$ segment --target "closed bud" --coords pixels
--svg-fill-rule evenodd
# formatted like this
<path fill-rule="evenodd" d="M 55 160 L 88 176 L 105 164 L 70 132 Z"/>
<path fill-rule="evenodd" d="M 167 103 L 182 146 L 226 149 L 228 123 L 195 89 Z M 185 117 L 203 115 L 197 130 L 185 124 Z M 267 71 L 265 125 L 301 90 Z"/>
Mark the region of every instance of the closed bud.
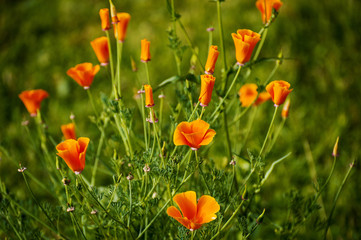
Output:
<path fill-rule="evenodd" d="M 215 66 L 219 53 L 217 46 L 212 45 L 209 50 L 207 61 L 205 67 L 205 74 L 213 74 L 214 72 Z"/>
<path fill-rule="evenodd" d="M 286 119 L 288 117 L 289 113 L 290 104 L 290 100 L 288 97 L 287 100 L 286 100 L 282 110 L 281 117 L 282 115 L 282 118 Z"/>
<path fill-rule="evenodd" d="M 145 106 L 148 107 L 153 107 L 154 105 L 153 94 L 152 87 L 149 85 L 144 85 L 145 95 L 146 99 L 145 97 Z"/>
<path fill-rule="evenodd" d="M 114 5 L 111 0 L 109 0 L 111 13 L 112 24 L 114 24 L 118 22 L 117 13 L 116 9 Z"/>
<path fill-rule="evenodd" d="M 338 155 L 338 147 L 339 137 L 337 137 L 336 142 L 334 146 L 332 156 L 337 157 Z"/>
<path fill-rule="evenodd" d="M 264 208 L 262 214 L 258 217 L 256 221 L 258 223 L 256 224 L 261 224 L 263 222 L 265 210 Z"/>
<path fill-rule="evenodd" d="M 242 200 L 245 200 L 243 201 L 248 200 L 248 194 L 247 187 L 246 184 L 242 195 Z"/>
<path fill-rule="evenodd" d="M 109 30 L 110 28 L 109 11 L 109 9 L 107 8 L 102 8 L 104 9 L 100 9 L 99 13 L 101 21 L 101 26 L 103 31 Z"/>
<path fill-rule="evenodd" d="M 137 70 L 137 66 L 136 63 L 132 57 L 129 59 L 131 60 L 131 64 L 132 70 L 133 72 L 137 72 L 138 68 Z"/>

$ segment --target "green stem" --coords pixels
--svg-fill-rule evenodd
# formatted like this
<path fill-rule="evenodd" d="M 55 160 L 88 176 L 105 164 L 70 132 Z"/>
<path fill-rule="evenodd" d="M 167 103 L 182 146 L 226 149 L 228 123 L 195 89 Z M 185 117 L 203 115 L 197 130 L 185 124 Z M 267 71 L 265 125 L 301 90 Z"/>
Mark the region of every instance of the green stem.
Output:
<path fill-rule="evenodd" d="M 275 143 L 276 143 L 280 133 L 284 126 L 286 119 L 287 118 L 283 118 L 281 124 L 277 130 L 273 139 L 269 147 L 268 149 L 267 147 L 266 155 L 271 151 Z"/>
<path fill-rule="evenodd" d="M 256 61 L 259 55 L 264 43 L 267 36 L 268 28 L 267 26 L 263 32 L 260 43 L 257 48 L 257 49 L 253 58 L 253 61 Z"/>
<path fill-rule="evenodd" d="M 229 132 L 227 119 L 227 115 L 226 111 L 223 111 L 223 119 L 224 125 L 226 136 L 226 140 L 228 152 L 229 161 L 231 161 L 232 157 L 232 149 L 230 137 Z"/>
<path fill-rule="evenodd" d="M 122 96 L 121 91 L 121 82 L 120 71 L 121 63 L 122 53 L 123 43 L 118 41 L 117 44 L 117 73 L 118 89 L 118 93 L 120 100 Z"/>
<path fill-rule="evenodd" d="M 88 95 L 90 101 L 95 114 L 97 119 L 99 119 L 99 115 L 96 109 L 93 99 L 92 95 L 90 91 L 90 88 L 86 89 L 86 91 Z"/>
<path fill-rule="evenodd" d="M 333 203 L 330 213 L 327 220 L 327 223 L 324 234 L 324 239 L 326 240 L 328 229 L 330 227 L 332 216 L 336 206 L 337 201 L 342 190 L 347 180 L 352 169 L 354 165 L 354 160 L 350 165 L 350 166 L 339 188 L 336 195 L 334 200 Z"/>
<path fill-rule="evenodd" d="M 272 120 L 269 127 L 265 138 L 261 149 L 258 156 L 259 158 L 262 154 L 268 139 L 270 133 L 274 122 L 277 111 L 279 107 L 280 106 L 276 106 L 275 109 Z"/>
<path fill-rule="evenodd" d="M 110 68 L 110 72 L 112 84 L 112 88 L 114 91 L 114 95 L 116 98 L 117 94 L 115 86 L 115 79 L 114 66 L 112 53 L 111 40 L 110 42 L 109 30 L 107 30 L 105 31 L 108 43 L 109 52 Z"/>
<path fill-rule="evenodd" d="M 146 73 L 147 81 L 150 86 L 150 77 L 148 65 L 148 62 L 144 62 Z"/>
<path fill-rule="evenodd" d="M 197 151 L 195 151 L 195 154 L 197 165 L 199 169 L 200 174 L 208 191 L 211 195 L 211 192 L 207 182 L 204 176 L 204 174 L 202 170 L 201 165 L 200 165 L 197 153 Z"/>
<path fill-rule="evenodd" d="M 100 155 L 101 150 L 103 145 L 105 136 L 104 130 L 105 129 L 101 128 L 101 136 L 99 142 L 98 148 L 97 149 L 96 156 L 94 164 L 92 171 L 91 186 L 94 186 L 95 182 L 96 175 L 99 161 Z"/>
<path fill-rule="evenodd" d="M 244 201 L 243 199 L 237 208 L 233 213 L 232 215 L 219 231 L 211 238 L 211 240 L 215 239 L 230 223 L 236 215 L 240 209 L 244 202 Z"/>
<path fill-rule="evenodd" d="M 202 117 L 205 111 L 205 107 L 202 107 L 202 109 L 201 113 L 199 117 L 199 119 L 202 119 Z"/>
<path fill-rule="evenodd" d="M 222 56 L 223 62 L 222 60 L 223 66 L 223 72 L 224 74 L 227 68 L 226 57 L 225 50 L 224 39 L 223 26 L 222 22 L 221 7 L 221 1 L 219 0 L 217 2 L 217 9 L 218 23 L 219 29 L 220 47 L 220 51 Z M 226 83 L 223 88 L 224 90 L 225 88 Z"/>
<path fill-rule="evenodd" d="M 197 109 L 200 104 L 199 100 L 196 105 L 189 118 L 188 117 L 188 122 L 190 122 Z"/>
<path fill-rule="evenodd" d="M 70 212 L 70 214 L 73 222 L 74 220 L 75 224 L 77 227 L 82 236 L 85 240 L 87 239 L 82 230 L 77 220 L 76 219 L 76 218 L 72 212 Z"/>
<path fill-rule="evenodd" d="M 147 129 L 146 121 L 145 110 L 144 98 L 143 94 L 141 94 L 142 114 L 143 125 L 144 135 L 145 147 L 147 148 L 144 150 L 148 150 L 149 146 L 148 144 Z"/>
<path fill-rule="evenodd" d="M 231 91 L 239 75 L 241 68 L 241 67 L 240 65 L 235 76 L 228 90 L 224 96 L 221 100 L 217 107 L 212 114 L 210 118 L 214 118 L 216 114 L 220 108 L 223 104 L 225 100 Z M 213 121 L 214 123 L 215 119 L 213 119 Z"/>
<path fill-rule="evenodd" d="M 127 227 L 129 228 L 131 218 L 132 210 L 132 191 L 131 184 L 131 180 L 129 180 L 129 206 L 130 210 L 128 211 L 130 211 L 128 216 L 128 220 Z"/>

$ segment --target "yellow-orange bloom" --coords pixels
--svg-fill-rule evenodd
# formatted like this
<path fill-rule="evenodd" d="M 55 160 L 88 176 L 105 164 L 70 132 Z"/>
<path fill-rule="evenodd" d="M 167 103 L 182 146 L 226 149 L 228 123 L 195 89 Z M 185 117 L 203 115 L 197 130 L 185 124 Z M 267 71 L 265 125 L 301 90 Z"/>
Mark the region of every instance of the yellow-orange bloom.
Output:
<path fill-rule="evenodd" d="M 283 4 L 280 0 L 257 0 L 256 5 L 256 6 L 261 13 L 262 15 L 262 19 L 263 23 L 265 23 L 269 21 L 272 15 L 272 9 L 275 9 L 277 12 Z"/>
<path fill-rule="evenodd" d="M 217 46 L 214 46 L 212 45 L 209 50 L 207 61 L 205 67 L 205 73 L 208 74 L 213 74 L 214 72 L 215 66 L 219 53 Z"/>
<path fill-rule="evenodd" d="M 176 220 L 188 229 L 192 231 L 198 229 L 204 224 L 212 221 L 216 219 L 217 217 L 216 213 L 220 210 L 220 206 L 214 198 L 208 195 L 204 195 L 200 197 L 197 204 L 196 193 L 193 191 L 189 191 L 177 194 L 173 197 L 173 201 L 179 206 L 180 211 L 174 206 L 169 207 L 167 210 L 168 215 Z"/>
<path fill-rule="evenodd" d="M 123 42 L 126 36 L 127 27 L 131 17 L 130 14 L 123 12 L 121 13 L 117 13 L 118 22 L 117 23 L 117 34 L 118 41 Z"/>
<path fill-rule="evenodd" d="M 105 66 L 109 64 L 109 52 L 108 41 L 107 37 L 99 37 L 90 42 L 93 49 L 98 59 L 98 60 L 101 64 L 101 66 Z"/>
<path fill-rule="evenodd" d="M 193 150 L 197 150 L 203 145 L 208 145 L 213 139 L 216 133 L 214 129 L 209 129 L 210 125 L 206 122 L 200 119 L 190 122 L 182 122 L 177 126 L 173 137 L 173 141 L 176 146 L 183 145 L 188 145 Z"/>
<path fill-rule="evenodd" d="M 253 83 L 248 83 L 250 84 L 244 84 L 240 89 L 238 93 L 239 93 L 239 98 L 242 105 L 240 106 L 244 107 L 247 107 L 251 105 L 256 99 L 258 94 L 257 90 L 258 86 L 257 85 Z"/>
<path fill-rule="evenodd" d="M 74 173 L 79 174 L 84 170 L 85 164 L 85 160 L 86 152 L 90 139 L 85 137 L 81 137 L 77 139 L 79 140 L 69 139 L 57 145 L 56 148 L 58 152 L 57 155 L 61 157 L 66 163 L 68 166 Z"/>
<path fill-rule="evenodd" d="M 257 100 L 255 101 L 254 105 L 257 106 L 271 99 L 271 97 L 269 93 L 267 92 L 261 92 L 263 93 L 259 93 L 258 96 Z"/>
<path fill-rule="evenodd" d="M 147 41 L 147 39 L 143 39 L 142 41 L 141 39 L 141 57 L 140 57 L 142 62 L 147 62 L 151 60 L 150 47 L 150 41 Z"/>
<path fill-rule="evenodd" d="M 234 41 L 235 48 L 236 54 L 237 64 L 242 65 L 250 60 L 254 48 L 260 39 L 261 35 L 257 33 L 247 29 L 240 29 L 237 31 L 237 35 L 236 33 L 232 33 L 232 37 Z"/>
<path fill-rule="evenodd" d="M 110 29 L 110 25 L 109 10 L 108 8 L 102 8 L 104 9 L 100 9 L 99 13 L 101 21 L 101 26 L 103 31 L 109 30 Z"/>
<path fill-rule="evenodd" d="M 37 116 L 37 112 L 40 108 L 41 103 L 43 99 L 47 98 L 49 95 L 45 90 L 39 89 L 35 89 L 37 90 L 32 90 L 24 91 L 18 95 L 19 97 L 22 101 L 30 114 L 33 117 Z"/>
<path fill-rule="evenodd" d="M 211 101 L 212 93 L 215 82 L 215 77 L 214 77 L 211 75 L 201 75 L 201 89 L 200 93 L 199 100 L 201 106 L 204 107 L 208 106 L 209 102 Z"/>
<path fill-rule="evenodd" d="M 275 105 L 276 106 L 283 104 L 288 95 L 293 89 L 288 89 L 290 88 L 290 84 L 288 82 L 281 80 L 275 80 L 277 81 L 273 81 L 266 86 L 266 89 L 269 94 L 270 94 Z"/>
<path fill-rule="evenodd" d="M 75 125 L 74 123 L 68 123 L 70 124 L 61 125 L 61 130 L 66 140 L 71 139 L 72 139 L 76 140 Z"/>
<path fill-rule="evenodd" d="M 153 107 L 154 105 L 153 94 L 152 87 L 149 85 L 144 85 L 145 97 L 146 108 L 147 107 Z"/>
<path fill-rule="evenodd" d="M 89 89 L 90 85 L 91 85 L 95 75 L 100 69 L 100 65 L 95 65 L 94 68 L 92 63 L 83 63 L 75 66 L 76 67 L 70 68 L 67 72 L 67 74 L 72 78 L 81 86 L 85 89 Z"/>
<path fill-rule="evenodd" d="M 289 114 L 290 103 L 290 99 L 288 98 L 285 102 L 285 103 L 282 110 L 281 115 L 283 118 L 287 118 Z"/>

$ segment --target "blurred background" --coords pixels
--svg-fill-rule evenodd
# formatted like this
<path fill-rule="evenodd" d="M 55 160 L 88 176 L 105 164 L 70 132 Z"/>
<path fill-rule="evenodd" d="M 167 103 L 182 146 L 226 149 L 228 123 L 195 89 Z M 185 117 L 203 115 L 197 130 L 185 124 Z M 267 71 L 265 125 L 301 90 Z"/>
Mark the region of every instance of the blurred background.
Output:
<path fill-rule="evenodd" d="M 259 196 L 268 213 L 265 224 L 255 237 L 261 239 L 283 238 L 279 231 L 286 231 L 287 211 L 289 195 L 298 194 L 308 197 L 313 195 L 314 175 L 310 174 L 313 161 L 319 180 L 327 177 L 332 165 L 332 149 L 336 139 L 340 135 L 339 151 L 340 155 L 330 184 L 322 196 L 326 213 L 330 211 L 333 199 L 350 163 L 360 156 L 361 131 L 360 127 L 361 57 L 360 47 L 361 41 L 361 2 L 353 0 L 303 1 L 284 1 L 277 18 L 270 28 L 260 58 L 275 57 L 281 50 L 286 58 L 272 80 L 282 79 L 290 82 L 294 90 L 291 95 L 291 109 L 289 118 L 270 157 L 272 161 L 288 152 L 293 154 L 275 169 Z M 22 162 L 29 168 L 37 166 L 37 159 L 21 124 L 30 117 L 18 96 L 21 91 L 40 88 L 49 92 L 50 97 L 43 101 L 41 109 L 50 133 L 58 143 L 62 140 L 60 125 L 70 122 L 69 117 L 72 112 L 76 118 L 78 136 L 98 137 L 98 129 L 87 120 L 92 111 L 85 91 L 66 75 L 67 70 L 79 63 L 86 62 L 98 63 L 89 41 L 104 34 L 101 30 L 98 10 L 109 6 L 107 1 L 103 0 L 23 0 L 1 0 L 0 7 L 0 146 L 7 151 L 13 161 L 8 161 L 0 154 L 0 177 L 14 193 L 19 177 L 14 162 Z M 130 107 L 136 104 L 132 94 L 139 88 L 134 82 L 145 83 L 144 67 L 139 60 L 141 39 L 146 38 L 151 41 L 152 60 L 149 64 L 151 80 L 154 86 L 177 73 L 172 50 L 168 46 L 168 33 L 171 23 L 166 1 L 128 0 L 114 1 L 117 11 L 129 12 L 131 17 L 124 46 L 122 78 L 125 82 L 122 86 Z M 214 26 L 213 43 L 219 46 L 216 3 L 208 1 L 175 0 L 176 8 L 194 46 L 198 47 L 202 63 L 206 61 L 208 50 L 208 27 Z M 358 162 L 339 198 L 333 219 L 332 232 L 336 239 L 361 239 L 361 193 L 359 167 Z M 255 1 L 226 0 L 222 5 L 227 63 L 235 64 L 234 47 L 231 34 L 244 27 L 258 32 L 262 27 L 261 16 L 255 6 Z M 262 105 L 255 121 L 256 128 L 250 133 L 249 147 L 261 145 L 273 111 L 272 102 Z M 101 92 L 110 93 L 110 80 L 106 71 L 102 69 L 95 78 L 92 88 L 95 98 L 99 98 Z M 255 66 L 247 82 L 256 82 L 267 77 L 274 66 L 274 62 L 263 62 Z M 186 74 L 190 68 L 191 50 L 186 48 L 182 61 L 182 73 Z M 212 151 L 219 168 L 228 167 L 221 157 L 217 158 L 217 152 L 225 146 L 221 143 Z M 306 227 L 298 232 L 298 239 L 317 239 Z M 177 102 L 172 90 L 165 88 L 166 101 L 173 105 Z M 131 71 L 130 57 L 134 58 L 138 65 L 139 72 L 138 77 Z M 188 44 L 179 28 L 177 33 L 183 46 Z M 221 64 L 219 59 L 215 73 L 220 79 Z M 17 198 L 25 198 L 26 194 L 17 191 Z"/>

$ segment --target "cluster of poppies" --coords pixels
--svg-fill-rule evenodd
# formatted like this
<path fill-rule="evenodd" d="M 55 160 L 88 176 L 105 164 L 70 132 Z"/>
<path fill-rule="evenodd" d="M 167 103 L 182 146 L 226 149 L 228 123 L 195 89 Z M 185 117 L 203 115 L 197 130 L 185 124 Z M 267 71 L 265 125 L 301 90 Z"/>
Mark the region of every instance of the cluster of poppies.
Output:
<path fill-rule="evenodd" d="M 190 230 L 196 230 L 204 224 L 216 219 L 216 213 L 220 210 L 220 206 L 213 197 L 204 194 L 197 202 L 194 190 L 174 195 L 173 201 L 179 206 L 180 212 L 176 207 L 172 206 L 167 209 L 167 214 L 175 219 Z M 109 15 L 109 9 L 100 9 L 101 29 L 107 33 L 107 37 L 100 37 L 90 42 L 101 66 L 109 65 L 111 51 L 108 33 L 112 23 L 115 37 L 119 42 L 125 41 L 127 26 L 131 16 L 127 13 L 117 13 L 112 3 Z M 90 139 L 85 137 L 76 138 L 74 123 L 60 126 L 66 140 L 56 146 L 57 153 L 74 173 L 79 174 L 84 170 L 86 153 Z M 242 107 L 256 106 L 270 99 L 274 102 L 276 107 L 284 103 L 288 95 L 292 90 L 289 83 L 285 81 L 279 80 L 267 84 L 265 92 L 258 93 L 256 84 L 251 83 L 243 85 L 239 91 L 240 100 Z M 177 126 L 173 135 L 174 146 L 187 145 L 193 150 L 197 150 L 202 146 L 210 144 L 216 133 L 207 122 L 199 119 L 191 122 L 182 122 Z M 240 67 L 250 61 L 254 48 L 261 39 L 261 35 L 248 29 L 241 29 L 231 35 L 234 41 L 237 64 Z M 217 46 L 210 46 L 204 74 L 200 76 L 201 80 L 200 94 L 198 99 L 200 107 L 207 107 L 211 101 L 212 93 L 216 79 L 213 75 L 219 52 Z M 100 66 L 85 62 L 68 69 L 67 74 L 86 90 L 90 88 L 95 75 L 99 72 Z M 19 96 L 32 117 L 36 117 L 40 108 L 41 101 L 50 95 L 45 91 L 39 89 L 22 92 Z M 283 3 L 278 0 L 257 0 L 256 5 L 262 15 L 263 23 L 268 24 L 271 20 L 273 8 L 277 12 Z M 151 60 L 150 42 L 144 38 L 141 42 L 141 61 L 145 63 Z M 143 85 L 145 96 L 145 106 L 150 108 L 154 106 L 153 92 L 150 84 Z M 289 102 L 287 102 L 281 116 L 288 117 Z"/>

